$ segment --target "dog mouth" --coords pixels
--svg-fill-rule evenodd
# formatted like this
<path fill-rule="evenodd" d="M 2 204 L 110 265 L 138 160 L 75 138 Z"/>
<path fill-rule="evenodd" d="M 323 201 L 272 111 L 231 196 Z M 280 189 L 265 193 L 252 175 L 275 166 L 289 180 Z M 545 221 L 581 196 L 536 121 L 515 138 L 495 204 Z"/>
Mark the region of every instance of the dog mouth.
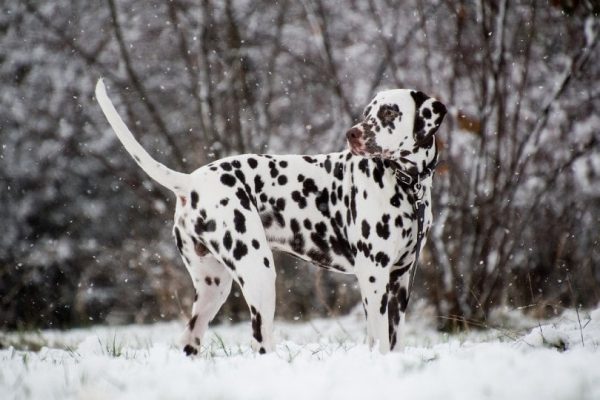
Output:
<path fill-rule="evenodd" d="M 360 140 L 348 140 L 348 147 L 350 151 L 353 155 L 359 155 L 363 156 L 367 154 L 366 149 L 365 143 Z"/>
<path fill-rule="evenodd" d="M 360 156 L 370 158 L 391 158 L 392 152 L 378 148 L 373 148 L 366 143 L 360 140 L 356 140 L 354 141 L 348 140 L 348 148 L 351 153 L 356 156 Z"/>

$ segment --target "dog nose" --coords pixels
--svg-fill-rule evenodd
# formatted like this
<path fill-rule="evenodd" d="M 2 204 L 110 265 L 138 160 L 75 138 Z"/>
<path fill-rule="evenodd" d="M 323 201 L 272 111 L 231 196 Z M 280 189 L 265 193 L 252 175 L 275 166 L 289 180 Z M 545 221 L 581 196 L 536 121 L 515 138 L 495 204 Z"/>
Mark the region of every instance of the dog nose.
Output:
<path fill-rule="evenodd" d="M 355 127 L 353 127 L 346 133 L 347 139 L 351 141 L 354 140 L 356 140 L 360 138 L 362 134 L 361 130 Z"/>

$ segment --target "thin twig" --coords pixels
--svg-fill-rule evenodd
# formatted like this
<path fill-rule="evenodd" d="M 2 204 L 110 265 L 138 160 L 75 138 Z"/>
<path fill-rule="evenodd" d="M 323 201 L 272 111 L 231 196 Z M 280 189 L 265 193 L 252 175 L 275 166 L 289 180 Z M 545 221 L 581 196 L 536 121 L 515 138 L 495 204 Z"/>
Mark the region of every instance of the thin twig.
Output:
<path fill-rule="evenodd" d="M 142 101 L 154 122 L 169 144 L 175 156 L 175 164 L 180 168 L 184 167 L 183 161 L 184 157 L 175 141 L 174 141 L 158 111 L 158 107 L 151 101 L 140 79 L 135 71 L 124 40 L 120 24 L 119 24 L 117 12 L 114 0 L 107 0 L 110 12 L 113 28 L 120 52 L 124 62 L 129 79 L 140 96 Z"/>

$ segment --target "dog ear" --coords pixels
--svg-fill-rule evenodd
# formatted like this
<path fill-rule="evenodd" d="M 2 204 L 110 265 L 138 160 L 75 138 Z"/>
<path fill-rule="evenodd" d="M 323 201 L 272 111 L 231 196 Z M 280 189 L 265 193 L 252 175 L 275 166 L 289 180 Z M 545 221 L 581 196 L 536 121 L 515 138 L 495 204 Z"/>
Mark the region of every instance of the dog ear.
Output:
<path fill-rule="evenodd" d="M 447 111 L 446 107 L 440 102 L 431 98 L 422 92 L 418 91 L 411 91 L 411 96 L 415 104 L 415 113 L 413 133 L 416 143 L 420 146 L 428 147 L 432 144 L 433 136 L 437 131 Z"/>

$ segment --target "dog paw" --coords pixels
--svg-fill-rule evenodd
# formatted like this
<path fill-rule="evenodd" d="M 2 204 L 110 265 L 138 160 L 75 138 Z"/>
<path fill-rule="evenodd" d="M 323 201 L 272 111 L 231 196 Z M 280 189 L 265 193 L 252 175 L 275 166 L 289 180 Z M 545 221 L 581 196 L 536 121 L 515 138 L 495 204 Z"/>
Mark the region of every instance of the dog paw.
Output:
<path fill-rule="evenodd" d="M 273 347 L 265 343 L 260 343 L 254 340 L 253 340 L 251 344 L 251 348 L 256 352 L 260 354 L 264 354 L 272 352 L 274 350 Z"/>
<path fill-rule="evenodd" d="M 183 347 L 183 351 L 186 355 L 187 356 L 192 357 L 197 355 L 198 353 L 198 349 L 195 347 L 189 344 L 188 344 Z"/>

